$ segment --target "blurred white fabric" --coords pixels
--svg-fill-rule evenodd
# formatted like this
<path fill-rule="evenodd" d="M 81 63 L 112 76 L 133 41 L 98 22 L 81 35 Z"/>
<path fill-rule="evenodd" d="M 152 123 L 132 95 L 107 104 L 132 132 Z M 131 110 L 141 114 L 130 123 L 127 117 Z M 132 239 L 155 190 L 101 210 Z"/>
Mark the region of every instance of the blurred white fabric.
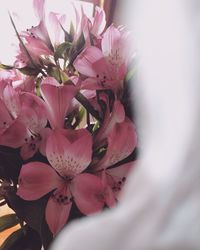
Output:
<path fill-rule="evenodd" d="M 145 249 L 152 250 L 200 250 L 200 142 L 199 137 L 200 105 L 200 0 L 137 0 L 129 2 L 127 15 L 132 18 L 129 22 L 133 26 L 140 62 L 138 72 L 137 90 L 134 97 L 137 101 L 138 125 L 142 148 L 137 169 L 132 174 L 124 191 L 121 204 L 116 208 L 98 215 L 92 216 L 72 223 L 63 230 L 52 246 L 51 250 L 141 250 Z"/>

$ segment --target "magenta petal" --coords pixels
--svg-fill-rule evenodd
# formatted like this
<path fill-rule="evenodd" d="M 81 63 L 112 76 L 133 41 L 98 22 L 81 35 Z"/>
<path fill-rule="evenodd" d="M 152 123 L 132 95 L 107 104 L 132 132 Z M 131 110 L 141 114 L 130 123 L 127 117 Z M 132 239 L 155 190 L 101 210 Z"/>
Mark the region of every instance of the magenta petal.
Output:
<path fill-rule="evenodd" d="M 19 177 L 19 187 L 17 193 L 20 197 L 26 200 L 36 200 L 40 198 L 49 192 L 61 186 L 63 183 L 62 179 L 58 176 L 56 172 L 49 165 L 39 162 L 32 162 L 34 163 L 29 163 L 22 166 Z"/>
<path fill-rule="evenodd" d="M 86 174 L 81 174 L 76 176 L 73 180 L 70 186 L 73 196 L 74 196 L 74 200 L 77 206 L 82 213 L 87 215 L 88 214 L 94 213 L 99 211 L 103 209 L 105 199 L 104 194 L 104 188 L 100 178 L 94 175 L 85 173 Z"/>
<path fill-rule="evenodd" d="M 72 204 L 71 202 L 67 204 L 59 204 L 56 200 L 51 197 L 48 201 L 45 213 L 46 220 L 49 227 L 54 236 L 63 228 L 66 223 L 68 219 Z"/>

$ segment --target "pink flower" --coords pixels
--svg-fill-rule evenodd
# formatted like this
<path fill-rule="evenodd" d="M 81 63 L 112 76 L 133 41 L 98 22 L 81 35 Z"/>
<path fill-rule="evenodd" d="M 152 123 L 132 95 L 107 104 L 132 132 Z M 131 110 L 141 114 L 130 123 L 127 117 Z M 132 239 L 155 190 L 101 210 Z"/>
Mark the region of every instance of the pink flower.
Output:
<path fill-rule="evenodd" d="M 62 128 L 64 127 L 65 117 L 68 111 L 71 104 L 73 98 L 76 94 L 77 92 L 77 88 L 71 85 L 66 85 L 60 84 L 52 77 L 46 77 L 48 78 L 44 79 L 41 85 L 41 93 L 44 100 L 46 104 L 47 115 L 51 126 L 53 129 L 58 128 Z"/>
<path fill-rule="evenodd" d="M 115 100 L 112 108 L 112 110 L 110 113 L 109 102 L 108 100 L 104 98 L 105 99 L 104 102 L 106 104 L 106 108 L 102 125 L 97 133 L 95 137 L 95 146 L 100 146 L 105 140 L 113 129 L 116 124 L 124 122 L 125 118 L 125 113 L 124 108 L 120 101 L 119 100 Z"/>
<path fill-rule="evenodd" d="M 26 127 L 23 122 L 21 122 L 18 118 L 20 114 L 21 110 L 21 105 L 20 100 L 19 93 L 13 89 L 11 85 L 6 85 L 2 90 L 0 101 L 0 118 L 1 116 L 0 123 L 0 143 L 1 145 L 10 146 L 16 148 L 21 146 L 24 142 L 25 138 L 27 134 L 27 130 Z"/>
<path fill-rule="evenodd" d="M 2 145 L 16 148 L 21 147 L 20 153 L 23 159 L 25 160 L 33 156 L 42 145 L 42 140 L 46 138 L 48 132 L 43 130 L 47 123 L 47 118 L 46 118 L 44 102 L 38 97 L 32 94 L 28 93 L 23 93 L 15 89 L 9 84 L 2 90 L 2 97 L 0 100 L 0 113 L 1 117 L 0 128 L 0 144 Z"/>
<path fill-rule="evenodd" d="M 91 45 L 90 41 L 91 37 L 90 38 L 90 33 L 95 37 L 93 38 L 99 39 L 99 37 L 102 33 L 106 25 L 105 14 L 104 10 L 103 10 L 97 6 L 95 8 L 94 17 L 90 19 L 90 17 L 89 19 L 85 13 L 84 12 L 82 7 L 80 12 L 76 7 L 74 7 L 75 11 L 76 19 L 76 26 L 75 30 L 74 41 L 76 42 L 82 33 L 83 33 L 85 40 L 86 46 L 87 46 Z"/>
<path fill-rule="evenodd" d="M 51 191 L 53 192 L 48 201 L 45 214 L 46 220 L 53 235 L 56 235 L 63 227 L 66 223 L 68 219 L 73 199 L 79 209 L 84 214 L 88 214 L 96 212 L 102 209 L 104 205 L 103 186 L 100 178 L 94 175 L 86 173 L 81 173 L 87 168 L 90 163 L 92 154 L 92 139 L 90 134 L 85 130 L 69 132 L 68 138 L 63 135 L 60 131 L 54 131 L 48 140 L 46 153 L 48 161 L 50 162 L 51 166 L 40 162 L 29 163 L 22 166 L 19 178 L 19 187 L 17 193 L 20 197 L 26 200 L 36 200 L 40 198 Z M 66 129 L 64 133 L 68 133 Z"/>
<path fill-rule="evenodd" d="M 118 29 L 111 25 L 106 31 L 103 35 L 101 46 L 102 51 L 99 48 L 92 46 L 85 49 L 76 59 L 74 63 L 74 66 L 81 74 L 90 77 L 83 82 L 83 88 L 90 89 L 100 89 L 109 88 L 115 91 L 121 90 L 123 87 L 123 81 L 126 75 L 128 67 L 128 63 L 132 55 L 129 50 L 129 54 L 128 54 L 126 42 L 127 34 L 119 29 Z"/>
<path fill-rule="evenodd" d="M 129 172 L 133 167 L 133 162 L 125 163 L 127 164 L 122 164 L 116 167 L 113 167 L 114 165 L 119 163 L 130 155 L 134 150 L 137 144 L 137 137 L 134 126 L 132 122 L 126 118 L 125 122 L 116 123 L 112 130 L 109 134 L 107 138 L 108 145 L 105 155 L 98 163 L 93 166 L 93 168 L 97 175 L 101 177 L 104 184 L 104 187 L 110 195 L 110 197 L 114 196 L 116 201 L 120 192 L 124 183 Z"/>

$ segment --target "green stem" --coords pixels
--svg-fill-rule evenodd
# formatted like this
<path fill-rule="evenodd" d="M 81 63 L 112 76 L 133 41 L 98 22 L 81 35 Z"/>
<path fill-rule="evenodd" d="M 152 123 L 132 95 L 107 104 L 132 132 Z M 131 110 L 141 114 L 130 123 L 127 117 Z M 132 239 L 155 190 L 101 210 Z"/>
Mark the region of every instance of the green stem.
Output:
<path fill-rule="evenodd" d="M 86 97 L 79 92 L 75 97 L 83 106 L 93 117 L 99 121 L 101 121 L 101 117 L 100 119 L 98 112 L 95 110 Z"/>

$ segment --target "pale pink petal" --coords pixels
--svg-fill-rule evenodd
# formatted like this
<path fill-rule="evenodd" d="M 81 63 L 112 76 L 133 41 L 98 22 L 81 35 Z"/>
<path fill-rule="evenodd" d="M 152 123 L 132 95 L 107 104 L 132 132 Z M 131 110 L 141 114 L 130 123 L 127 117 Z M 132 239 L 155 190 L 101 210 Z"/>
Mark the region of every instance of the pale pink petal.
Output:
<path fill-rule="evenodd" d="M 125 111 L 123 106 L 120 101 L 116 100 L 113 105 L 113 109 L 111 115 L 107 102 L 107 110 L 105 114 L 104 121 L 97 135 L 95 140 L 97 145 L 103 140 L 108 137 L 109 134 L 113 129 L 116 124 L 119 123 L 123 122 L 125 119 Z"/>
<path fill-rule="evenodd" d="M 96 167 L 100 168 L 106 168 L 113 165 L 129 156 L 132 153 L 136 146 L 137 142 L 137 137 L 134 125 L 131 121 L 127 119 L 125 122 L 119 123 L 116 124 L 111 132 L 108 137 L 108 146 L 107 151 L 105 155 L 102 160 L 98 163 Z"/>
<path fill-rule="evenodd" d="M 90 134 L 85 131 L 84 134 L 82 129 L 79 134 L 80 134 L 80 138 L 76 138 L 78 139 L 71 144 L 68 139 L 61 132 L 57 131 L 53 132 L 49 137 L 46 148 L 46 154 L 49 161 L 53 167 L 58 172 L 63 176 L 73 176 L 83 171 L 88 166 L 91 161 L 92 153 L 92 138 Z"/>
<path fill-rule="evenodd" d="M 42 20 L 44 17 L 44 8 L 45 0 L 33 0 L 33 6 L 35 13 L 39 20 Z"/>
<path fill-rule="evenodd" d="M 52 46 L 48 32 L 46 26 L 44 22 L 44 20 L 41 20 L 39 24 L 39 25 L 36 26 L 29 29 L 28 28 L 28 32 L 32 35 L 29 36 L 29 42 L 31 38 L 32 39 L 32 43 L 34 43 L 34 47 L 43 49 L 44 51 L 48 51 L 48 49 L 52 50 Z M 39 39 L 40 40 L 45 44 L 40 43 Z M 25 46 L 30 45 L 30 42 Z M 28 50 L 32 48 L 29 46 L 29 47 Z M 37 43 L 39 44 L 41 45 L 37 45 Z"/>
<path fill-rule="evenodd" d="M 47 141 L 46 148 L 46 155 L 48 160 L 51 164 L 54 169 L 62 176 L 67 176 L 71 174 L 68 170 L 67 171 L 69 159 L 65 159 L 65 151 L 67 151 L 70 147 L 71 145 L 69 141 L 58 131 L 55 131 L 51 133 Z"/>
<path fill-rule="evenodd" d="M 126 182 L 127 177 L 131 170 L 134 169 L 137 163 L 137 161 L 133 161 L 135 162 L 130 162 L 119 166 L 114 168 L 108 169 L 106 171 L 106 177 L 108 186 L 109 186 L 113 193 L 116 198 L 119 199 L 119 194 L 123 187 Z"/>
<path fill-rule="evenodd" d="M 92 137 L 88 132 L 86 135 L 82 136 L 77 140 L 73 143 L 71 145 L 65 152 L 64 155 L 65 155 L 65 159 L 68 159 L 67 170 L 75 175 L 80 173 L 87 168 L 91 161 L 92 155 Z"/>
<path fill-rule="evenodd" d="M 15 118 L 19 115 L 21 107 L 20 99 L 19 97 L 19 93 L 10 85 L 8 85 L 4 88 L 3 93 L 3 100 L 7 107 L 11 115 Z"/>
<path fill-rule="evenodd" d="M 105 32 L 102 39 L 102 49 L 104 56 L 109 56 L 113 54 L 114 51 L 115 53 L 118 48 L 122 49 L 124 48 L 120 48 L 121 43 L 120 45 L 119 43 L 121 36 L 121 34 L 119 30 L 112 25 L 105 31 Z M 119 50 L 118 53 L 120 52 Z M 115 59 L 117 59 L 116 57 Z"/>
<path fill-rule="evenodd" d="M 104 206 L 105 200 L 104 189 L 100 178 L 94 175 L 85 173 L 86 174 L 81 174 L 76 176 L 72 181 L 71 185 L 70 186 L 72 193 L 74 197 L 74 200 L 77 206 L 82 213 L 87 215 L 93 213 L 101 211 Z"/>
<path fill-rule="evenodd" d="M 26 79 L 22 79 L 14 81 L 12 83 L 13 89 L 14 87 L 17 91 L 21 90 L 27 92 L 34 92 L 35 88 L 35 82 L 33 77 L 27 77 Z"/>
<path fill-rule="evenodd" d="M 70 212 L 72 204 L 72 202 L 66 202 L 66 204 L 57 201 L 56 198 L 57 197 L 50 197 L 47 204 L 45 213 L 45 217 L 48 225 L 54 237 L 63 227 L 64 227 L 68 219 Z M 62 194 L 65 195 L 65 193 Z"/>
<path fill-rule="evenodd" d="M 31 119 L 30 120 L 33 118 L 33 122 L 29 121 L 30 129 L 36 133 L 39 133 L 40 130 L 46 126 L 47 122 L 47 118 L 46 107 L 45 103 L 42 99 L 35 95 L 30 93 L 23 93 L 20 98 L 22 105 L 22 110 L 20 116 L 25 117 L 21 119 L 27 120 Z M 27 113 L 26 114 L 26 109 L 29 109 L 34 111 L 31 115 Z"/>
<path fill-rule="evenodd" d="M 64 28 L 66 16 L 65 15 L 61 15 L 53 12 L 50 12 L 49 15 L 49 24 L 51 28 L 48 30 L 50 31 L 49 34 L 53 45 L 58 45 L 62 42 L 64 42 L 64 33 L 61 28 L 61 24 Z"/>
<path fill-rule="evenodd" d="M 41 85 L 46 84 L 52 85 L 55 86 L 61 86 L 61 84 L 53 77 L 48 77 L 50 76 L 46 77 L 46 78 L 42 80 Z"/>
<path fill-rule="evenodd" d="M 66 114 L 70 106 L 71 102 L 77 91 L 77 89 L 73 86 L 55 86 L 48 84 L 42 84 L 41 89 L 41 93 L 47 105 L 48 113 L 49 118 L 48 118 L 52 128 L 61 128 L 64 126 L 64 122 Z"/>
<path fill-rule="evenodd" d="M 97 67 L 94 67 L 94 63 L 98 62 L 99 61 L 101 62 L 99 66 L 103 66 L 103 68 L 105 67 L 104 65 L 105 63 L 103 55 L 100 49 L 96 48 L 98 47 L 90 46 L 92 47 L 87 48 L 78 56 L 74 62 L 74 67 L 81 73 L 87 76 L 92 77 L 96 77 L 97 75 L 98 70 Z"/>
<path fill-rule="evenodd" d="M 41 56 L 48 56 L 53 54 L 53 53 L 49 44 L 48 38 L 43 37 L 39 38 L 35 33 L 34 37 L 33 37 L 29 35 L 25 37 L 26 41 L 25 45 L 35 64 L 41 65 Z M 28 64 L 30 63 L 25 51 L 23 48 L 23 47 L 20 48 L 21 52 L 19 59 L 20 59 Z M 32 31 L 29 32 L 33 33 Z M 46 38 L 47 40 L 47 41 L 45 40 Z M 38 34 L 39 36 L 39 33 Z"/>
<path fill-rule="evenodd" d="M 0 98 L 0 134 L 2 134 L 6 129 L 7 128 L 9 127 L 12 122 L 12 118 L 9 113 L 7 108 L 2 100 Z"/>
<path fill-rule="evenodd" d="M 103 31 L 106 25 L 106 21 L 105 14 L 104 10 L 100 8 L 97 6 L 96 5 L 95 10 L 94 18 L 92 26 L 91 33 L 96 36 L 100 35 Z"/>
<path fill-rule="evenodd" d="M 19 177 L 19 187 L 17 193 L 20 197 L 26 200 L 36 200 L 40 198 L 49 192 L 55 189 L 60 187 L 63 183 L 62 179 L 58 176 L 54 169 L 52 168 L 48 165 L 44 163 L 38 162 L 34 162 L 32 163 L 28 163 L 22 166 Z"/>

